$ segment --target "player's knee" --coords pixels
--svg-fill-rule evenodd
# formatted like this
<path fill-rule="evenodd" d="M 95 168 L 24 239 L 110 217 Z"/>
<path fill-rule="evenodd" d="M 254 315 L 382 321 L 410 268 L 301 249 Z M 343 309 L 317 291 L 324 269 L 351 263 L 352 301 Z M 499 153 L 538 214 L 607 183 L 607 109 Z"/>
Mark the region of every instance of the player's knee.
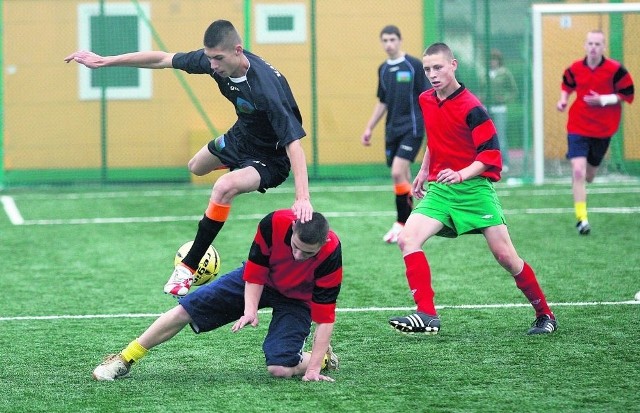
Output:
<path fill-rule="evenodd" d="M 585 172 L 584 170 L 580 169 L 574 169 L 572 173 L 573 180 L 576 181 L 584 181 L 586 177 Z"/>
<path fill-rule="evenodd" d="M 271 366 L 267 366 L 267 369 L 269 373 L 270 373 L 272 377 L 283 378 L 287 378 L 292 377 L 292 375 L 291 368 L 286 367 L 282 366 L 270 365 Z"/>
<path fill-rule="evenodd" d="M 218 199 L 231 199 L 238 194 L 239 191 L 235 182 L 231 179 L 227 178 L 228 175 L 224 175 L 216 181 L 214 185 L 213 189 Z"/>
<path fill-rule="evenodd" d="M 518 263 L 518 256 L 513 254 L 506 250 L 502 251 L 495 251 L 494 256 L 498 263 L 506 270 L 510 273 L 513 274 L 519 270 L 517 267 Z"/>
<path fill-rule="evenodd" d="M 398 237 L 397 244 L 403 255 L 416 250 L 421 249 L 421 245 L 415 245 L 415 241 L 411 237 L 407 235 L 403 232 L 401 232 Z"/>
<path fill-rule="evenodd" d="M 207 171 L 205 171 L 200 167 L 196 158 L 197 157 L 193 157 L 188 163 L 188 170 L 193 174 L 197 176 L 201 176 L 206 175 Z"/>

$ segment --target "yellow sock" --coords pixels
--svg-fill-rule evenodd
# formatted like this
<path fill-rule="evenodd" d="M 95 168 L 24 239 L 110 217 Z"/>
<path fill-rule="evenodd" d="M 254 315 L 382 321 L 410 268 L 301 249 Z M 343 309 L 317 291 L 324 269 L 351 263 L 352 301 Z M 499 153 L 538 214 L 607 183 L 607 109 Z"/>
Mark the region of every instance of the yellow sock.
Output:
<path fill-rule="evenodd" d="M 148 350 L 139 344 L 137 340 L 134 340 L 121 352 L 122 356 L 128 363 L 137 362 L 147 354 Z"/>
<path fill-rule="evenodd" d="M 575 202 L 574 206 L 575 212 L 576 217 L 578 221 L 582 221 L 587 220 L 587 206 L 586 202 Z"/>

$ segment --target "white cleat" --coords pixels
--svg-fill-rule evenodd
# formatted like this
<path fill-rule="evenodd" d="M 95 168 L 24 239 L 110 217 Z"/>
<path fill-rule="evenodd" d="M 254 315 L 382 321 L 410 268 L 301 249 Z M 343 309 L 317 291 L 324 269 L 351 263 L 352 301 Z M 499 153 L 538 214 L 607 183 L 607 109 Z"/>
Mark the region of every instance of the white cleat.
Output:
<path fill-rule="evenodd" d="M 191 287 L 194 277 L 190 270 L 183 265 L 179 264 L 174 269 L 173 273 L 164 287 L 164 291 L 166 294 L 170 294 L 177 297 L 184 297 L 189 291 Z"/>
<path fill-rule="evenodd" d="M 99 365 L 95 368 L 92 374 L 93 378 L 98 381 L 113 381 L 116 379 L 124 377 L 129 374 L 131 364 L 125 361 L 120 354 L 113 354 L 106 357 L 106 359 Z"/>
<path fill-rule="evenodd" d="M 383 240 L 384 242 L 389 243 L 397 243 L 400 233 L 404 227 L 404 224 L 403 224 L 399 222 L 395 222 L 389 231 L 384 235 Z"/>

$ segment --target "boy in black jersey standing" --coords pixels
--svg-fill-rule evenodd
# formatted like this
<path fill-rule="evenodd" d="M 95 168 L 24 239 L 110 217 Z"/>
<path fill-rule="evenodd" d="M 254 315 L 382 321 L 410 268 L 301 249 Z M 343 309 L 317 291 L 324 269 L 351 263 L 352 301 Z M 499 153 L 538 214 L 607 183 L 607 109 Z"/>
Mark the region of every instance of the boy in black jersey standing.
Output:
<path fill-rule="evenodd" d="M 411 212 L 413 205 L 411 190 L 411 175 L 410 166 L 419 152 L 425 134 L 422 114 L 418 102 L 418 95 L 431 87 L 422 69 L 422 61 L 402 51 L 402 40 L 399 28 L 391 24 L 381 29 L 380 40 L 389 58 L 378 67 L 378 83 L 377 96 L 379 100 L 376 105 L 361 138 L 362 144 L 368 147 L 371 143 L 372 131 L 386 113 L 385 132 L 385 154 L 387 166 L 391 168 L 391 175 L 394 185 L 395 201 L 397 213 L 397 218 L 391 228 L 383 237 L 383 241 L 390 243 L 397 243 L 398 236 Z"/>
<path fill-rule="evenodd" d="M 186 295 L 191 287 L 194 272 L 206 250 L 212 243 L 227 219 L 233 199 L 240 194 L 256 191 L 263 192 L 284 182 L 292 169 L 295 183 L 295 200 L 291 209 L 302 223 L 311 219 L 313 208 L 310 202 L 306 161 L 300 139 L 305 136 L 300 112 L 287 81 L 281 73 L 261 58 L 245 50 L 238 32 L 228 20 L 216 20 L 208 27 L 204 35 L 204 48 L 186 53 L 172 53 L 160 51 L 144 51 L 104 57 L 88 51 L 78 51 L 66 57 L 65 62 L 75 61 L 91 69 L 112 66 L 124 66 L 153 69 L 174 68 L 193 74 L 207 74 L 215 80 L 221 93 L 234 105 L 238 119 L 226 133 L 214 139 L 197 152 L 187 165 L 192 174 L 201 176 L 222 168 L 229 168 L 230 172 L 220 177 L 214 184 L 208 206 L 199 224 L 192 248 L 174 271 L 164 288 L 164 292 L 179 297 Z"/>

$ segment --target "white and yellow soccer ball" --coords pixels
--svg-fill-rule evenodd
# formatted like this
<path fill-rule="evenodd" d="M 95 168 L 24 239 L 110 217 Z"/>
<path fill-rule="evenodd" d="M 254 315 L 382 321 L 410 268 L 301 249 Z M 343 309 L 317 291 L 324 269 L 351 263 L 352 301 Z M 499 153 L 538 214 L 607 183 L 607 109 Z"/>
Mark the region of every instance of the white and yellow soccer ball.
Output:
<path fill-rule="evenodd" d="M 194 275 L 193 285 L 197 286 L 205 284 L 212 280 L 220 272 L 220 257 L 218 251 L 213 246 L 209 246 L 200 262 L 198 267 Z M 181 246 L 176 253 L 174 261 L 174 266 L 179 264 L 184 258 L 190 250 L 193 244 L 193 241 L 189 241 Z"/>

